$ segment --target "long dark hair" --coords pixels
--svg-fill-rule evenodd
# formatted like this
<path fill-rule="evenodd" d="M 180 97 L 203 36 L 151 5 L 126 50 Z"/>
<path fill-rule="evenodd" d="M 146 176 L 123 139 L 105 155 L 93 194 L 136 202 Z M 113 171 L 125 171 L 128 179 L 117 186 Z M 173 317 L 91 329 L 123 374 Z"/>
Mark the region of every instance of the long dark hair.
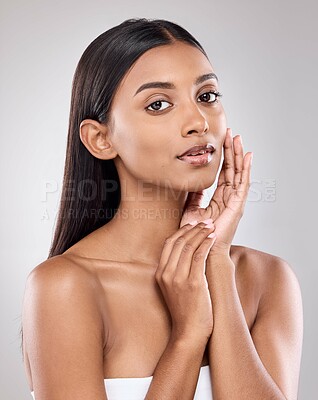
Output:
<path fill-rule="evenodd" d="M 136 60 L 149 49 L 159 46 L 171 44 L 177 40 L 185 42 L 198 48 L 208 58 L 200 43 L 186 30 L 175 23 L 166 20 L 158 19 L 135 18 L 129 19 L 99 35 L 85 50 L 78 63 L 73 79 L 66 156 L 62 190 L 57 222 L 48 258 L 61 254 L 78 241 L 113 218 L 120 203 L 120 184 L 118 174 L 113 160 L 99 160 L 89 152 L 80 139 L 79 130 L 80 124 L 84 119 L 89 118 L 107 124 L 110 120 L 110 112 L 112 99 L 123 77 Z"/>

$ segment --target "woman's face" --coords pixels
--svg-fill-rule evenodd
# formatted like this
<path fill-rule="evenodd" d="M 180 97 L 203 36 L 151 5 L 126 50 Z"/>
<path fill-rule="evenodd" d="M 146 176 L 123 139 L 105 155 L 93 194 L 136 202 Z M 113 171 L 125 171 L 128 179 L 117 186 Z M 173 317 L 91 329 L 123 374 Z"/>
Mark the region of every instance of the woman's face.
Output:
<path fill-rule="evenodd" d="M 190 45 L 179 42 L 170 45 L 160 46 L 147 51 L 135 63 L 124 77 L 113 99 L 111 110 L 111 126 L 110 139 L 118 154 L 114 159 L 121 181 L 129 173 L 139 180 L 179 191 L 196 191 L 211 186 L 215 180 L 220 162 L 226 131 L 226 118 L 220 99 L 210 92 L 218 91 L 218 81 L 212 77 L 197 82 L 199 77 L 214 72 L 210 63 L 201 51 Z M 210 163 L 203 165 L 193 165 L 176 158 L 193 146 L 211 143 L 215 148 Z M 150 87 L 142 89 L 141 86 L 151 82 L 165 82 L 164 87 Z"/>

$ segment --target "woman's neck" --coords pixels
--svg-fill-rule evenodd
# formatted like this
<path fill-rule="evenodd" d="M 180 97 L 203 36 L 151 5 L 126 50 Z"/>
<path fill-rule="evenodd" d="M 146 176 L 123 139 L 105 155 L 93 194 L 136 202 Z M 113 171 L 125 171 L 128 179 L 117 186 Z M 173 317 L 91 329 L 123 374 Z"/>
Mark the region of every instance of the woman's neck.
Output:
<path fill-rule="evenodd" d="M 152 201 L 147 201 L 135 199 L 132 202 L 126 199 L 122 200 L 116 214 L 113 219 L 101 228 L 99 234 L 99 243 L 112 244 L 112 251 L 114 251 L 122 261 L 140 262 L 154 264 L 159 262 L 164 241 L 168 237 L 178 230 L 187 194 L 188 193 L 184 193 L 176 200 L 169 199 L 165 200 L 159 199 Z"/>

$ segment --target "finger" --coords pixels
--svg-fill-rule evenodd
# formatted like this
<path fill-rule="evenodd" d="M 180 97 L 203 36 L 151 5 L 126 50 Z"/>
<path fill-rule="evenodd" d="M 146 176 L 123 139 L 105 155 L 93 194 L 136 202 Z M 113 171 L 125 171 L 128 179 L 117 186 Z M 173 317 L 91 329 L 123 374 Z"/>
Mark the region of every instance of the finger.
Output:
<path fill-rule="evenodd" d="M 234 164 L 233 145 L 232 132 L 230 128 L 228 128 L 227 131 L 224 143 L 224 158 L 225 178 L 225 182 L 227 186 L 233 186 L 234 178 Z"/>
<path fill-rule="evenodd" d="M 158 266 L 156 272 L 156 277 L 160 276 L 162 273 L 167 263 L 173 246 L 176 239 L 184 234 L 188 231 L 192 229 L 194 225 L 193 225 L 189 223 L 179 228 L 175 233 L 165 240 Z"/>
<path fill-rule="evenodd" d="M 215 226 L 212 224 L 209 226 L 207 225 L 195 233 L 196 234 L 185 241 L 184 243 L 176 244 L 171 254 L 171 258 L 169 258 L 168 265 L 166 271 L 170 271 L 170 275 L 174 277 L 172 278 L 177 281 L 183 281 L 187 280 L 190 274 L 191 266 L 193 260 L 193 256 L 195 252 L 210 233 L 211 233 L 215 230 Z"/>
<path fill-rule="evenodd" d="M 191 266 L 189 277 L 191 279 L 196 280 L 203 276 L 204 273 L 205 275 L 206 269 L 206 260 L 208 256 L 209 252 L 211 248 L 215 242 L 216 238 L 216 235 L 213 231 L 201 244 L 194 254 Z"/>
<path fill-rule="evenodd" d="M 242 175 L 240 191 L 241 190 L 248 192 L 250 185 L 250 181 L 251 181 L 250 177 L 251 173 L 251 169 L 253 154 L 252 152 L 248 152 L 245 156 L 243 162 L 243 168 Z"/>
<path fill-rule="evenodd" d="M 175 279 L 181 281 L 187 279 L 189 275 L 191 266 L 192 257 L 194 252 L 199 246 L 206 237 L 210 233 L 215 229 L 214 225 L 209 226 L 203 223 L 199 223 L 197 226 L 177 239 L 176 240 L 170 255 L 166 266 L 163 272 L 164 275 Z"/>
<path fill-rule="evenodd" d="M 233 142 L 234 150 L 234 157 L 235 169 L 234 184 L 234 188 L 236 188 L 240 185 L 242 177 L 243 163 L 243 155 L 244 157 L 243 150 L 242 139 L 240 135 L 236 135 Z"/>

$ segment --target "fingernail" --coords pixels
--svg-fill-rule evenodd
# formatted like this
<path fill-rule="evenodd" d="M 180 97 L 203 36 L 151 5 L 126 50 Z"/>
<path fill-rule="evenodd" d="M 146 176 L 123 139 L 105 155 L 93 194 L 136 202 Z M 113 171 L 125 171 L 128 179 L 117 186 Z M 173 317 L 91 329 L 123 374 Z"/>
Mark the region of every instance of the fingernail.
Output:
<path fill-rule="evenodd" d="M 253 156 L 253 152 L 251 155 L 251 159 L 250 163 L 252 166 Z"/>
<path fill-rule="evenodd" d="M 217 235 L 213 232 L 211 233 L 206 237 L 211 238 L 213 238 Z"/>
<path fill-rule="evenodd" d="M 194 221 L 190 221 L 189 224 L 191 225 L 195 225 L 199 222 L 196 220 Z"/>
<path fill-rule="evenodd" d="M 210 218 L 202 221 L 200 221 L 208 225 L 211 225 L 213 222 L 214 221 Z"/>

